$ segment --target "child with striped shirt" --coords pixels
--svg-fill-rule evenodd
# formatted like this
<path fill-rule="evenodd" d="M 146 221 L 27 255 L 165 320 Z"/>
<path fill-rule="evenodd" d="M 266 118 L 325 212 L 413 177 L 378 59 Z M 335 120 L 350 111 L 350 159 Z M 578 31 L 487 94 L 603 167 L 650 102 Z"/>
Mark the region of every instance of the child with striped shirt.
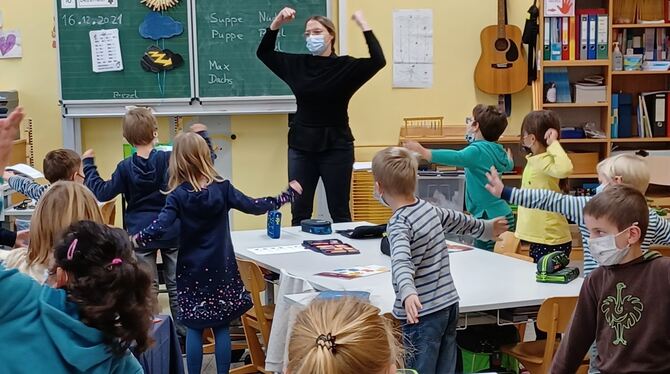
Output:
<path fill-rule="evenodd" d="M 445 232 L 492 240 L 507 230 L 507 220 L 502 217 L 487 221 L 473 218 L 462 213 L 437 207 L 415 197 L 418 162 L 406 148 L 390 147 L 376 154 L 372 162 L 372 169 L 375 182 L 375 195 L 381 203 L 390 207 L 395 212 L 387 224 L 391 253 L 393 286 L 396 294 L 392 315 L 403 321 L 403 332 L 410 349 L 414 354 L 407 358 L 407 367 L 415 369 L 421 374 L 444 373 L 454 373 L 456 363 L 456 329 L 458 318 L 458 295 L 451 276 Z"/>

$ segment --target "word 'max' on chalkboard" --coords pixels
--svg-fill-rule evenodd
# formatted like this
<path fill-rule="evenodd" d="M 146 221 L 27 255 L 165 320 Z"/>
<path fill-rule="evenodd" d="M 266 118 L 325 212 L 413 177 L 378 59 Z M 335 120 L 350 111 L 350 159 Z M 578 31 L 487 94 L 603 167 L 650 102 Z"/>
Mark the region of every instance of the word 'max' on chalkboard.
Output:
<path fill-rule="evenodd" d="M 291 91 L 286 84 L 274 75 L 256 56 L 256 51 L 261 39 L 278 11 L 287 6 L 294 7 L 297 11 L 296 19 L 282 28 L 278 36 L 277 49 L 283 52 L 294 53 L 306 53 L 304 32 L 305 22 L 312 15 L 327 15 L 327 0 L 198 0 L 195 4 L 195 18 L 197 41 L 197 64 L 198 92 L 200 98 L 267 96 L 290 95 Z"/>
<path fill-rule="evenodd" d="M 140 26 L 152 11 L 138 0 L 123 0 L 97 1 L 92 5 L 85 5 L 94 2 L 88 1 L 57 0 L 57 22 L 60 71 L 61 95 L 62 101 L 99 100 L 121 100 L 125 101 L 182 98 L 187 102 L 192 96 L 192 72 L 190 68 L 190 26 L 188 14 L 189 1 L 184 1 L 162 13 L 162 17 L 156 15 L 156 19 L 167 20 L 183 27 L 181 34 L 155 40 L 142 38 L 139 31 Z M 141 61 L 150 46 L 181 55 L 180 66 L 168 71 L 148 72 L 141 65 Z M 168 53 L 152 52 L 155 64 L 167 66 L 171 62 L 179 60 Z"/>

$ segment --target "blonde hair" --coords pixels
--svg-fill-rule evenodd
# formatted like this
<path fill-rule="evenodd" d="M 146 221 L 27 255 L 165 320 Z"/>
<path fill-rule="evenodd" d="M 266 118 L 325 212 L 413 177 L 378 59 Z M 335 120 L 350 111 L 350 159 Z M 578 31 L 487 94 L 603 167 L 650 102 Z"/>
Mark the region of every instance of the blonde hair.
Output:
<path fill-rule="evenodd" d="M 170 158 L 169 169 L 168 193 L 172 192 L 181 184 L 185 182 L 190 183 L 195 191 L 201 191 L 203 181 L 206 186 L 216 181 L 218 182 L 223 181 L 214 168 L 211 157 L 210 149 L 207 145 L 205 140 L 198 134 L 191 132 L 187 132 L 176 135 L 173 144 L 173 150 Z"/>
<path fill-rule="evenodd" d="M 642 157 L 632 154 L 620 154 L 605 159 L 597 165 L 597 173 L 602 177 L 604 177 L 611 181 L 620 176 L 622 183 L 627 184 L 635 188 L 642 193 L 645 193 L 650 182 L 650 173 L 646 162 Z"/>
<path fill-rule="evenodd" d="M 408 195 L 414 195 L 416 187 L 416 176 L 418 169 L 418 161 L 410 151 L 402 147 L 389 147 L 379 152 L 373 157 L 372 164 L 372 170 L 374 178 L 383 188 L 385 192 L 390 192 L 391 194 Z"/>
<path fill-rule="evenodd" d="M 158 126 L 156 118 L 150 108 L 142 107 L 130 107 L 124 116 L 123 121 L 123 136 L 132 146 L 152 144 L 154 138 L 154 134 L 157 132 Z"/>
<path fill-rule="evenodd" d="M 288 371 L 292 374 L 322 374 L 381 373 L 395 364 L 402 366 L 403 351 L 399 343 L 398 334 L 394 332 L 390 321 L 379 314 L 381 310 L 365 302 L 351 298 L 335 300 L 320 300 L 312 302 L 307 309 L 298 314 L 291 336 L 288 349 Z"/>
<path fill-rule="evenodd" d="M 31 221 L 30 230 L 30 242 L 28 252 L 28 261 L 30 265 L 41 264 L 49 264 L 52 259 L 53 248 L 67 228 L 72 224 L 82 220 L 89 220 L 97 223 L 104 224 L 103 218 L 95 197 L 84 185 L 70 181 L 60 181 L 53 184 L 40 199 Z"/>

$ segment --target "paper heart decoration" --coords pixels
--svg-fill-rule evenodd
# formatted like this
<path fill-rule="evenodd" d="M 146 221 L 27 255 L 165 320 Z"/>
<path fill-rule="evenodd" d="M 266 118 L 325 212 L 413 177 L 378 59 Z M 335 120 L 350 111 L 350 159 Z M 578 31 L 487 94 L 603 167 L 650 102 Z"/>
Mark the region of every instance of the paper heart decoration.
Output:
<path fill-rule="evenodd" d="M 16 35 L 12 34 L 8 34 L 4 36 L 0 36 L 0 55 L 5 55 L 13 49 L 16 44 Z"/>

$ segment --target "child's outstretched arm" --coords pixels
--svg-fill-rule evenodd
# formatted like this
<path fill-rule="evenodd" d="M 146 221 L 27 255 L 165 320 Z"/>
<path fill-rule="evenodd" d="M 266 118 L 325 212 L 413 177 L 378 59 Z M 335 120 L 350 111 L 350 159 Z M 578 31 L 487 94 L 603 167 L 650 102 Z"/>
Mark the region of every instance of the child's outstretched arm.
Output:
<path fill-rule="evenodd" d="M 272 210 L 275 210 L 286 204 L 294 201 L 296 197 L 302 193 L 302 187 L 297 181 L 291 181 L 287 189 L 275 197 L 253 198 L 247 196 L 229 184 L 228 196 L 228 200 L 231 208 L 235 209 L 247 214 L 260 215 Z"/>
<path fill-rule="evenodd" d="M 497 239 L 503 232 L 508 231 L 508 221 L 503 217 L 499 217 L 494 219 L 488 220 L 477 219 L 466 214 L 449 209 L 435 207 L 440 217 L 443 229 L 447 233 L 453 233 L 459 235 L 464 235 L 487 240 Z"/>
<path fill-rule="evenodd" d="M 165 205 L 159 214 L 157 219 L 153 221 L 150 225 L 136 234 L 131 233 L 131 240 L 136 248 L 145 246 L 150 242 L 161 238 L 172 226 L 175 221 L 179 216 L 178 204 L 177 199 L 173 193 L 172 193 L 167 196 Z"/>
<path fill-rule="evenodd" d="M 489 192 L 494 196 L 499 197 L 513 204 L 532 209 L 538 209 L 562 214 L 567 218 L 576 223 L 583 222 L 583 216 L 582 212 L 584 207 L 591 197 L 584 196 L 574 196 L 558 193 L 550 190 L 534 189 L 520 189 L 504 186 L 496 170 L 492 167 L 490 172 L 486 173 L 489 182 L 486 187 Z"/>
<path fill-rule="evenodd" d="M 34 200 L 39 200 L 43 193 L 48 189 L 49 185 L 43 185 L 39 184 L 28 178 L 20 176 L 14 175 L 6 171 L 3 176 L 7 182 L 11 189 L 20 193 Z"/>
<path fill-rule="evenodd" d="M 655 213 L 650 216 L 649 222 L 649 226 L 648 230 L 654 230 L 653 224 L 655 227 L 655 234 L 653 237 L 652 244 L 665 245 L 670 245 L 670 220 L 664 218 Z"/>
<path fill-rule="evenodd" d="M 97 170 L 97 167 L 94 160 L 95 154 L 93 150 L 89 148 L 82 156 L 82 160 L 85 177 L 85 184 L 94 194 L 97 200 L 103 202 L 111 200 L 117 196 L 117 195 L 125 192 L 125 185 L 123 176 L 120 167 L 120 163 L 112 175 L 110 180 L 106 181 L 101 178 Z"/>
<path fill-rule="evenodd" d="M 404 142 L 404 146 L 411 151 L 420 154 L 423 159 L 439 164 L 460 167 L 470 167 L 476 165 L 478 158 L 477 156 L 478 152 L 474 147 L 466 147 L 460 150 L 448 150 L 450 149 L 434 150 L 426 149 L 418 143 L 413 141 Z"/>

